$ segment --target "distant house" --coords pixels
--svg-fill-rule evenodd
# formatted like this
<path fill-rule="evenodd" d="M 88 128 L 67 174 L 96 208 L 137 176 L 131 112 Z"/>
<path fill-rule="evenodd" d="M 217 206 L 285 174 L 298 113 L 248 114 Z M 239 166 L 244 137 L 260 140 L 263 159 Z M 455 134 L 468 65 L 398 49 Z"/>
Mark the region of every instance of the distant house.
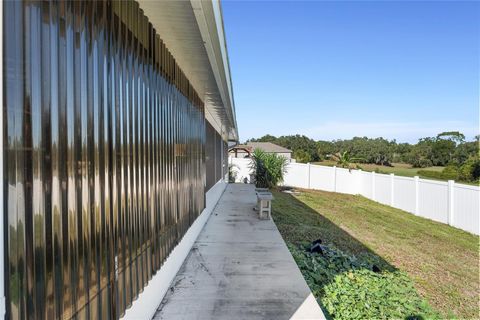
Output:
<path fill-rule="evenodd" d="M 272 143 L 270 142 L 248 142 L 247 144 L 239 145 L 234 146 L 229 149 L 229 156 L 236 158 L 249 158 L 252 152 L 256 149 L 260 149 L 267 153 L 275 153 L 279 155 L 283 156 L 288 159 L 291 160 L 292 151 L 288 149 Z"/>

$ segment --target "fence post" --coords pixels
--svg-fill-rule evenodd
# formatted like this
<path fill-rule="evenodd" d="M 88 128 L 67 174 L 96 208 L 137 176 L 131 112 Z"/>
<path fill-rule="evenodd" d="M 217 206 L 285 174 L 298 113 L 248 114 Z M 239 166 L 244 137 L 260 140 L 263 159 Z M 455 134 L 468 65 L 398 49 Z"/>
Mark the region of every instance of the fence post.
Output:
<path fill-rule="evenodd" d="M 333 191 L 336 192 L 337 192 L 337 184 L 336 179 L 337 173 L 336 175 L 337 171 L 337 167 L 335 166 L 333 166 Z"/>
<path fill-rule="evenodd" d="M 415 215 L 419 215 L 419 176 L 414 176 L 415 192 L 415 206 L 414 213 Z"/>
<path fill-rule="evenodd" d="M 309 163 L 307 163 L 307 189 L 310 189 L 311 188 L 310 184 L 310 180 L 311 164 Z"/>
<path fill-rule="evenodd" d="M 363 194 L 363 184 L 362 186 L 363 173 L 362 169 L 358 169 L 357 173 L 356 194 Z"/>
<path fill-rule="evenodd" d="M 390 202 L 390 206 L 394 207 L 394 185 L 395 177 L 394 173 L 391 173 L 390 176 L 390 195 L 391 193 Z"/>
<path fill-rule="evenodd" d="M 375 183 L 375 173 L 376 172 L 372 171 L 372 200 L 376 201 L 375 188 L 376 190 Z"/>
<path fill-rule="evenodd" d="M 452 226 L 454 225 L 454 187 L 455 181 L 453 180 L 448 180 L 448 224 Z"/>

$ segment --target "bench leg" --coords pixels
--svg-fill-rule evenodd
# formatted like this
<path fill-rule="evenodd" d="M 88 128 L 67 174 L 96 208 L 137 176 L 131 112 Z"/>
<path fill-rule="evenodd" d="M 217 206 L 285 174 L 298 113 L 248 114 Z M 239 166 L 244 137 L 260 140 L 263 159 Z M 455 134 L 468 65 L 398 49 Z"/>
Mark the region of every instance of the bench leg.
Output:
<path fill-rule="evenodd" d="M 262 219 L 271 219 L 271 201 L 267 200 L 261 200 L 259 206 L 259 218 Z"/>

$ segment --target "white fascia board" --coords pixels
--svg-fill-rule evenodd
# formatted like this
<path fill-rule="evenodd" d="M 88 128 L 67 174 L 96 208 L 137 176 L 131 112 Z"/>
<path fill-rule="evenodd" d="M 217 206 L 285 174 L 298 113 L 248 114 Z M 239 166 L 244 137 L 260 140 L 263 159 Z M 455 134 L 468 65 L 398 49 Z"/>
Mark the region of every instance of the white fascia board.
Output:
<path fill-rule="evenodd" d="M 233 123 L 231 125 L 237 129 L 231 82 L 228 58 L 226 47 L 225 38 L 223 30 L 223 22 L 219 0 L 211 0 L 213 18 L 209 12 L 201 0 L 191 0 L 191 3 L 194 13 L 205 47 L 217 85 L 225 109 L 229 108 Z M 221 54 L 221 65 L 219 65 L 214 48 L 214 41 L 208 27 L 207 19 L 212 18 L 215 20 L 217 36 L 219 40 L 218 44 Z M 224 74 L 226 81 L 223 81 L 221 76 L 222 72 Z M 229 137 L 227 132 L 227 136 L 222 138 L 228 141 Z M 238 133 L 235 132 L 236 137 L 234 138 L 238 139 Z"/>

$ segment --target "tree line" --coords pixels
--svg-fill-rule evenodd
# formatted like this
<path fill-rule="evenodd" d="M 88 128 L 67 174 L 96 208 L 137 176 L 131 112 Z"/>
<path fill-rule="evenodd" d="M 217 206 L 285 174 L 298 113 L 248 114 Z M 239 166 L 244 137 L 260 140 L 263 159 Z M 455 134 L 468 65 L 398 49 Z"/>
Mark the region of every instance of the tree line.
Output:
<path fill-rule="evenodd" d="M 276 137 L 271 135 L 266 135 L 260 138 L 247 140 L 254 142 L 271 142 L 289 149 L 293 151 L 293 157 L 299 162 L 305 163 L 322 161 L 331 158 L 333 154 L 347 152 L 353 158 L 357 159 L 357 162 L 389 166 L 393 163 L 406 163 L 418 168 L 424 168 L 432 166 L 444 166 L 445 177 L 440 177 L 468 181 L 477 181 L 480 176 L 480 166 L 479 143 L 480 136 L 476 136 L 473 141 L 467 141 L 462 133 L 457 131 L 439 133 L 437 136 L 421 138 L 416 144 L 404 143 L 399 143 L 395 140 L 389 140 L 382 138 L 355 137 L 351 139 L 327 141 L 311 139 L 303 135 L 292 135 Z"/>

